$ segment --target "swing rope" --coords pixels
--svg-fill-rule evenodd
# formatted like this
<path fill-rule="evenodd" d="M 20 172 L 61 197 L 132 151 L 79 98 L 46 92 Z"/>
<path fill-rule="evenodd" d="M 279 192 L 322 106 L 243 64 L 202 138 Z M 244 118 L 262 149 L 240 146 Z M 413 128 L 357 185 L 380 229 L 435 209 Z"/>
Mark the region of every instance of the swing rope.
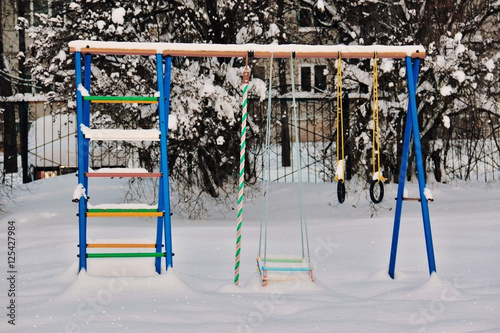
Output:
<path fill-rule="evenodd" d="M 343 97 L 342 78 L 342 65 L 341 52 L 338 53 L 337 70 L 337 137 L 337 148 L 336 152 L 337 168 L 335 179 L 337 182 L 337 193 L 338 201 L 342 204 L 345 200 L 345 185 L 344 181 L 345 177 L 344 137 L 343 109 L 342 101 Z M 342 158 L 340 160 L 339 153 L 341 153 Z M 341 149 L 339 146 L 339 142 L 341 142 Z"/>
<path fill-rule="evenodd" d="M 374 54 L 373 75 L 373 116 L 372 139 L 372 168 L 373 172 L 372 181 L 370 187 L 370 197 L 373 203 L 379 203 L 382 201 L 384 193 L 383 182 L 387 179 L 383 177 L 381 170 L 380 155 L 380 141 L 379 118 L 379 110 L 378 87 L 378 55 L 376 51 Z M 375 196 L 375 185 L 379 184 L 379 196 Z"/>
<path fill-rule="evenodd" d="M 301 143 L 299 130 L 297 109 L 295 91 L 295 82 L 294 78 L 295 74 L 294 66 L 295 52 L 292 52 L 291 57 L 291 80 L 292 98 L 293 120 L 294 125 L 295 129 L 296 145 L 296 154 L 298 162 L 298 174 L 299 196 L 300 223 L 301 229 L 302 257 L 303 258 L 307 258 L 308 262 L 310 262 L 310 256 L 308 236 L 307 222 L 305 218 L 304 209 L 304 197 L 303 193 L 302 172 L 302 164 L 300 144 Z M 304 238 L 306 242 L 306 245 L 304 245 Z"/>
<path fill-rule="evenodd" d="M 265 151 L 265 156 L 263 172 L 262 191 L 263 204 L 262 206 L 260 230 L 259 247 L 259 258 L 262 258 L 262 251 L 264 254 L 264 258 L 263 256 L 264 264 L 267 260 L 267 245 L 268 215 L 269 199 L 270 165 L 270 148 L 271 126 L 272 97 L 272 84 L 273 62 L 274 53 L 271 53 L 269 74 L 268 102 L 266 132 Z M 262 250 L 262 240 L 264 237 L 264 245 Z"/>

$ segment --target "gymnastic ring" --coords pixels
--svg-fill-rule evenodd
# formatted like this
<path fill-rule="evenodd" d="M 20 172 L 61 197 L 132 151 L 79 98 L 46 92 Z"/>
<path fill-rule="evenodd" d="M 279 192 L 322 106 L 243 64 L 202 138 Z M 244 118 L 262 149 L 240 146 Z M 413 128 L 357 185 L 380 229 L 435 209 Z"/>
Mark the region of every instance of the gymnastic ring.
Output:
<path fill-rule="evenodd" d="M 369 191 L 370 193 L 370 197 L 373 203 L 377 204 L 381 202 L 383 200 L 384 194 L 384 188 L 383 181 L 381 180 L 372 180 Z M 375 196 L 374 190 L 377 183 L 378 183 L 379 187 L 379 195 L 377 199 Z"/>
<path fill-rule="evenodd" d="M 343 179 L 340 179 L 337 183 L 337 194 L 338 200 L 340 204 L 344 203 L 345 199 L 346 192 L 345 188 L 345 184 Z"/>

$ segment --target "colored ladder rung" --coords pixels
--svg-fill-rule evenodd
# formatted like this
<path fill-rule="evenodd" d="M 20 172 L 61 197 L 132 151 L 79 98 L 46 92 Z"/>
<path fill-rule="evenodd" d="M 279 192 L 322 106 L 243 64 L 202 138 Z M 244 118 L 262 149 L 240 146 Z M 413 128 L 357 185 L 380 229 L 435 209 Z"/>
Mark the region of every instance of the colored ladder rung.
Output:
<path fill-rule="evenodd" d="M 145 173 L 137 172 L 88 172 L 84 174 L 88 178 L 95 178 L 99 177 L 104 178 L 122 178 L 126 177 L 149 178 L 158 178 L 162 177 L 162 173 L 158 172 Z"/>
<path fill-rule="evenodd" d="M 160 217 L 164 216 L 164 212 L 152 211 L 148 211 L 146 210 L 142 211 L 138 210 L 124 211 L 113 211 L 105 210 L 107 211 L 102 210 L 104 211 L 88 211 L 86 214 L 87 217 Z"/>
<path fill-rule="evenodd" d="M 165 257 L 167 253 L 163 252 L 153 252 L 151 253 L 88 253 L 86 254 L 87 258 L 117 258 L 136 257 Z"/>
<path fill-rule="evenodd" d="M 116 213 L 121 212 L 125 213 L 134 212 L 157 212 L 159 211 L 155 208 L 136 208 L 132 209 L 122 208 L 90 208 L 86 211 L 89 212 L 95 213 L 106 212 L 111 212 Z"/>
<path fill-rule="evenodd" d="M 140 96 L 84 96 L 83 99 L 87 101 L 90 101 L 94 103 L 140 103 L 157 104 L 158 102 L 158 97 Z"/>
<path fill-rule="evenodd" d="M 150 244 L 152 243 L 147 244 L 143 244 L 119 243 L 110 243 L 112 244 L 106 243 L 90 243 L 92 244 L 87 244 L 87 248 L 156 248 L 156 244 Z"/>
<path fill-rule="evenodd" d="M 310 267 L 262 267 L 262 270 L 265 271 L 311 271 L 314 269 Z"/>

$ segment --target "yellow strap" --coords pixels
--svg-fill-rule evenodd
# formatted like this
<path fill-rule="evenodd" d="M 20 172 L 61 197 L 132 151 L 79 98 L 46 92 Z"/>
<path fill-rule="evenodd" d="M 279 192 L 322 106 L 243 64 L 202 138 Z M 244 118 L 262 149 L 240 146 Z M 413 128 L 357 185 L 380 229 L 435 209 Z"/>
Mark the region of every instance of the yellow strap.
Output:
<path fill-rule="evenodd" d="M 372 140 L 372 147 L 373 145 L 372 153 L 372 157 L 373 175 L 378 171 L 378 181 L 384 181 L 387 179 L 382 176 L 381 172 L 380 159 L 380 142 L 379 119 L 379 113 L 378 90 L 378 68 L 377 64 L 378 60 L 377 53 L 376 51 L 374 55 L 373 76 L 373 117 Z M 378 169 L 376 171 L 375 148 L 377 152 L 377 165 Z"/>
<path fill-rule="evenodd" d="M 337 70 L 337 155 L 336 153 L 337 161 L 337 168 L 339 164 L 339 137 L 341 141 L 341 151 L 343 164 L 342 171 L 342 182 L 345 178 L 345 170 L 344 147 L 344 130 L 343 117 L 342 94 L 342 65 L 341 54 L 339 51 L 338 55 Z M 334 180 L 338 182 L 339 178 L 337 174 Z M 340 132 L 339 129 L 339 124 L 340 126 Z"/>

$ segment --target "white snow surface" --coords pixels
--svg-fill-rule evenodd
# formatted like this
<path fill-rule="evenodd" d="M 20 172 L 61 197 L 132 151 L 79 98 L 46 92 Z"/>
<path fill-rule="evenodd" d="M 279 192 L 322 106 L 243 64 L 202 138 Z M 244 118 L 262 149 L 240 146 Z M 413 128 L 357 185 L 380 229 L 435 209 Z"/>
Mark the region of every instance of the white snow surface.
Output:
<path fill-rule="evenodd" d="M 86 138 L 93 140 L 116 140 L 139 141 L 159 141 L 161 132 L 156 129 L 137 129 L 131 130 L 109 129 L 91 129 L 85 125 L 81 124 L 81 129 Z"/>
<path fill-rule="evenodd" d="M 440 88 L 440 92 L 442 96 L 448 96 L 452 94 L 453 92 L 453 88 L 449 85 L 445 85 Z"/>
<path fill-rule="evenodd" d="M 82 183 L 78 184 L 74 190 L 73 195 L 73 200 L 80 200 L 81 196 L 82 197 L 85 199 L 87 198 L 86 193 L 86 191 L 83 185 L 84 184 L 80 184 Z"/>
<path fill-rule="evenodd" d="M 248 51 L 261 52 L 272 52 L 270 53 L 285 52 L 289 53 L 296 52 L 299 56 L 303 51 L 304 53 L 313 52 L 316 54 L 323 54 L 326 56 L 339 53 L 360 53 L 371 54 L 378 52 L 380 58 L 384 57 L 383 53 L 401 53 L 400 57 L 409 56 L 416 52 L 425 52 L 424 46 L 420 45 L 392 46 L 384 45 L 330 45 L 274 44 L 270 45 L 256 44 L 207 44 L 185 43 L 159 43 L 137 42 L 111 42 L 80 40 L 69 41 L 69 47 L 78 52 L 88 47 L 105 50 L 104 54 L 111 54 L 125 51 L 133 54 L 138 50 L 140 54 L 149 53 L 165 53 L 186 52 L 187 55 L 191 52 L 204 52 L 209 56 L 215 52 L 231 52 L 239 54 L 247 54 Z M 275 29 L 271 29 L 269 33 L 276 33 Z"/>
<path fill-rule="evenodd" d="M 214 209 L 211 216 L 204 220 L 185 220 L 173 214 L 172 219 L 173 230 L 174 268 L 157 276 L 151 258 L 115 259 L 88 259 L 88 271 L 78 273 L 77 244 L 78 240 L 77 205 L 69 200 L 76 183 L 72 174 L 30 183 L 27 191 L 18 192 L 16 202 L 7 206 L 7 212 L 0 215 L 0 246 L 2 318 L 0 332 L 147 332 L 152 331 L 189 332 L 500 332 L 500 225 L 498 221 L 500 190 L 498 183 L 474 183 L 430 184 L 436 201 L 429 204 L 437 269 L 437 273 L 429 276 L 419 202 L 404 202 L 400 233 L 395 280 L 390 279 L 387 273 L 394 216 L 396 184 L 386 185 L 386 198 L 374 215 L 366 190 L 356 197 L 347 181 L 347 201 L 341 205 L 336 202 L 336 184 L 303 184 L 312 263 L 314 267 L 315 283 L 303 275 L 292 276 L 286 281 L 271 281 L 268 286 L 262 287 L 255 269 L 255 260 L 258 250 L 261 209 L 259 197 L 246 196 L 243 219 L 240 287 L 233 284 L 236 226 L 236 212 L 230 208 L 223 214 Z M 272 184 L 269 205 L 270 220 L 268 238 L 271 254 L 297 254 L 299 225 L 296 202 L 297 184 Z M 156 221 L 152 219 L 92 219 L 88 229 L 88 241 L 103 239 L 109 242 L 154 240 Z M 16 326 L 8 324 L 7 309 L 9 284 L 7 270 L 7 221 L 14 221 L 16 229 Z M 127 181 L 116 179 L 91 180 L 90 195 L 92 202 L 121 202 Z M 406 183 L 409 192 L 419 192 L 416 183 Z"/>
<path fill-rule="evenodd" d="M 125 9 L 121 7 L 119 8 L 117 8 L 113 9 L 112 14 L 112 22 L 116 24 L 123 25 L 124 23 L 124 17 L 126 13 Z"/>
<path fill-rule="evenodd" d="M 444 115 L 442 119 L 443 123 L 446 128 L 450 128 L 451 124 L 451 121 L 449 117 L 445 115 Z"/>

